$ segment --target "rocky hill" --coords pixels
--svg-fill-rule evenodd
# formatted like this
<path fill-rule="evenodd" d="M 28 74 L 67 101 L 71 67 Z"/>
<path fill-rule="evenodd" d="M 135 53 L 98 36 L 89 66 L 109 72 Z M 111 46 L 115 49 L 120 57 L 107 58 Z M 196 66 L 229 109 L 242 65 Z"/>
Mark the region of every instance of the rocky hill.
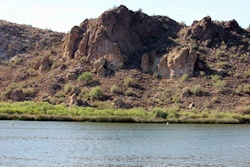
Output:
<path fill-rule="evenodd" d="M 140 11 L 131 11 L 123 5 L 105 12 L 96 19 L 86 19 L 78 26 L 74 26 L 68 34 L 59 33 L 35 28 L 25 25 L 20 25 L 4 21 L 0 21 L 0 81 L 1 101 L 22 101 L 26 100 L 41 101 L 47 101 L 53 104 L 65 103 L 67 105 L 90 105 L 101 108 L 110 107 L 142 107 L 149 110 L 154 107 L 164 107 L 177 106 L 183 108 L 194 108 L 198 110 L 230 110 L 240 112 L 247 112 L 245 108 L 250 105 L 250 33 L 246 30 L 241 28 L 235 20 L 222 22 L 214 21 L 208 16 L 199 21 L 195 21 L 189 26 L 179 23 L 165 16 L 150 16 Z"/>

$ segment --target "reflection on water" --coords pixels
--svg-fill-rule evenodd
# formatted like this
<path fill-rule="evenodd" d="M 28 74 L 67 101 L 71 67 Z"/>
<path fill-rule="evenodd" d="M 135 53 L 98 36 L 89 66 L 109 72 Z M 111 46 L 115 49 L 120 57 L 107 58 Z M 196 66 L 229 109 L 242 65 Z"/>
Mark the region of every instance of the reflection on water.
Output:
<path fill-rule="evenodd" d="M 164 124 L 141 124 L 109 123 L 87 123 L 65 122 L 39 122 L 15 121 L 13 126 L 10 121 L 0 121 L 0 141 L 1 145 L 0 158 L 0 166 L 46 166 L 50 165 L 55 166 L 250 166 L 250 125 L 215 125 L 171 124 L 167 126 Z"/>

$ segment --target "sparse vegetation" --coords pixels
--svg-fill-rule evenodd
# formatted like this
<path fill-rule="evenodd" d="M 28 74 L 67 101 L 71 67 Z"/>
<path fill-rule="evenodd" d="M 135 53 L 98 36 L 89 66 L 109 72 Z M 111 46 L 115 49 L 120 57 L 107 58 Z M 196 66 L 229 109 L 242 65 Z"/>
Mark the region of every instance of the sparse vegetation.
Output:
<path fill-rule="evenodd" d="M 89 96 L 91 100 L 99 100 L 103 98 L 104 94 L 102 90 L 99 86 L 92 88 L 90 92 L 89 91 Z"/>
<path fill-rule="evenodd" d="M 83 82 L 87 84 L 89 84 L 93 79 L 93 77 L 91 73 L 89 72 L 85 72 L 79 76 L 78 79 L 78 80 Z"/>
<path fill-rule="evenodd" d="M 205 90 L 200 86 L 202 85 L 197 84 L 195 85 L 191 88 L 191 93 L 195 95 L 196 96 L 201 96 L 205 94 Z"/>
<path fill-rule="evenodd" d="M 188 78 L 188 74 L 185 74 L 181 76 L 180 80 L 183 82 L 187 80 Z"/>
<path fill-rule="evenodd" d="M 213 83 L 213 87 L 215 88 L 215 92 L 218 93 L 222 93 L 226 90 L 225 86 L 226 88 L 226 82 L 222 80 L 218 80 Z"/>
<path fill-rule="evenodd" d="M 56 61 L 55 60 L 52 64 L 51 68 L 53 69 L 58 67 L 60 64 L 60 62 Z"/>
<path fill-rule="evenodd" d="M 133 96 L 134 94 L 133 88 L 126 88 L 128 89 L 124 92 L 126 96 Z"/>
<path fill-rule="evenodd" d="M 135 85 L 135 83 L 134 79 L 130 78 L 132 77 L 128 77 L 124 79 L 124 86 L 127 87 L 131 87 Z"/>
<path fill-rule="evenodd" d="M 110 88 L 110 92 L 113 94 L 119 94 L 121 91 L 120 87 L 115 84 L 113 84 Z"/>
<path fill-rule="evenodd" d="M 67 94 L 71 92 L 75 87 L 73 84 L 69 83 L 68 83 L 64 85 L 64 93 Z"/>
<path fill-rule="evenodd" d="M 90 63 L 88 61 L 88 60 L 87 56 L 84 56 L 80 58 L 80 62 L 81 61 L 86 64 Z"/>
<path fill-rule="evenodd" d="M 217 64 L 218 68 L 224 69 L 228 69 L 232 66 L 227 62 L 218 62 Z"/>

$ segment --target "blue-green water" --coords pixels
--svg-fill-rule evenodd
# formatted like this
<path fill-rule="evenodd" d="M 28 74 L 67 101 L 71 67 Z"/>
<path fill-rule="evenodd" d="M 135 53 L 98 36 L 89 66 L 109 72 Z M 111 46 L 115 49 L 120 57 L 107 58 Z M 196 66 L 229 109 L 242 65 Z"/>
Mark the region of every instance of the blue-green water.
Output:
<path fill-rule="evenodd" d="M 238 166 L 250 166 L 250 125 L 217 125 L 185 124 L 137 124 L 115 123 L 88 123 L 66 122 L 43 122 L 13 121 L 14 125 L 11 125 L 11 121 L 0 121 L 0 166 Z"/>

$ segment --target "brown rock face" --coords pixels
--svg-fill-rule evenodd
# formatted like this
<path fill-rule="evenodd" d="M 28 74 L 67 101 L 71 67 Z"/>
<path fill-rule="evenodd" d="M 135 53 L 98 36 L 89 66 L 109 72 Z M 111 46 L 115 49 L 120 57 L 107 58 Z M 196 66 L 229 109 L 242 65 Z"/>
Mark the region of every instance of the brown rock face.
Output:
<path fill-rule="evenodd" d="M 82 32 L 83 32 L 80 27 L 76 26 L 75 26 L 71 29 L 67 42 L 65 49 L 67 51 L 64 53 L 64 57 L 66 57 L 70 59 L 74 58 L 74 55 L 77 49 L 77 47 L 82 38 Z"/>
<path fill-rule="evenodd" d="M 188 47 L 185 47 L 180 50 L 176 49 L 174 49 L 168 54 L 163 55 L 162 57 L 158 58 L 155 59 L 154 67 L 152 68 L 152 72 L 156 73 L 160 76 L 164 78 L 178 78 L 185 74 L 187 74 L 190 76 L 194 75 L 193 74 L 195 62 L 196 62 L 197 54 L 193 49 Z"/>
<path fill-rule="evenodd" d="M 247 42 L 243 42 L 239 44 L 242 35 L 249 38 L 250 37 L 248 32 L 240 27 L 236 21 L 234 20 L 224 22 L 212 21 L 210 17 L 208 16 L 201 19 L 203 20 L 198 21 L 194 21 L 192 25 L 188 30 L 186 34 L 186 38 L 193 38 L 191 39 L 198 41 L 196 42 L 208 48 L 219 46 L 223 43 L 227 45 L 227 47 L 242 45 L 248 45 L 248 43 Z"/>
<path fill-rule="evenodd" d="M 195 52 L 192 48 L 184 47 L 186 48 L 182 48 L 179 52 L 170 54 L 168 62 L 168 64 L 170 71 L 170 78 L 178 78 L 185 74 L 187 74 L 190 76 L 194 75 L 193 74 L 194 66 L 196 61 L 197 55 L 196 50 Z"/>
<path fill-rule="evenodd" d="M 178 23 L 167 17 L 159 16 L 149 16 L 139 11 L 135 12 L 129 10 L 124 6 L 119 6 L 119 7 L 109 11 L 104 12 L 101 16 L 96 19 L 90 20 L 86 20 L 78 26 L 73 27 L 66 41 L 65 54 L 66 58 L 79 58 L 82 56 L 87 56 L 89 61 L 92 65 L 101 58 L 105 58 L 106 62 L 104 66 L 105 69 L 115 71 L 121 68 L 125 63 L 139 68 L 141 60 L 143 54 L 151 53 L 153 51 L 158 51 L 169 42 L 169 37 L 174 38 L 181 27 Z M 152 67 L 148 67 L 148 70 L 144 70 L 147 72 Z M 147 57 L 151 60 L 153 58 Z M 92 70 L 97 70 L 97 68 Z"/>

